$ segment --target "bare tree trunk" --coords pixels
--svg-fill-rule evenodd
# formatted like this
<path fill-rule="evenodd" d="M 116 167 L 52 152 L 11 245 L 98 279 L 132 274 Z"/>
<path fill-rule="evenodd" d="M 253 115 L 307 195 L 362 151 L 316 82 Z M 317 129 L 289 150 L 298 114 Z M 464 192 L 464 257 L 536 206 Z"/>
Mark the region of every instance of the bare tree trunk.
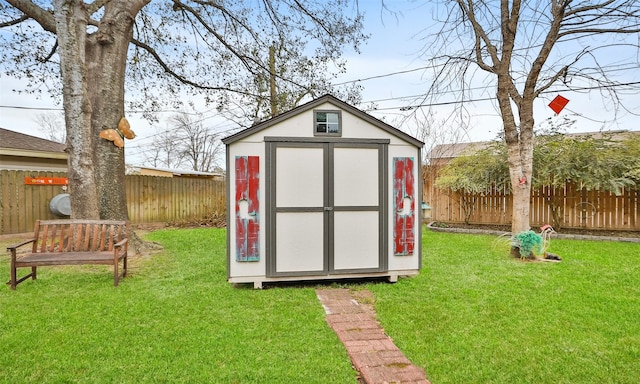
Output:
<path fill-rule="evenodd" d="M 55 0 L 55 11 L 56 29 L 60 46 L 61 68 L 69 160 L 69 171 L 72 218 L 126 220 L 128 216 L 126 201 L 124 150 L 99 137 L 100 131 L 107 128 L 116 128 L 120 118 L 124 116 L 124 82 L 128 47 L 133 35 L 133 23 L 136 15 L 150 0 L 127 1 L 123 0 L 114 0 L 104 4 L 104 14 L 96 32 L 87 34 L 87 26 L 90 15 L 82 0 Z"/>
<path fill-rule="evenodd" d="M 100 130 L 117 127 L 119 121 L 124 115 L 124 88 L 126 64 L 128 46 L 133 34 L 133 25 L 135 14 L 130 14 L 129 6 L 114 2 L 105 4 L 105 14 L 100 23 L 98 32 L 92 35 L 87 44 L 86 50 L 87 60 L 89 93 L 94 110 L 91 121 L 91 129 L 94 137 L 98 137 Z M 112 142 L 98 138 L 95 147 L 96 175 L 95 179 L 99 198 L 100 217 L 104 219 L 127 220 L 128 216 L 125 187 L 125 166 L 124 149 L 116 147 Z"/>
<path fill-rule="evenodd" d="M 99 219 L 98 194 L 94 178 L 95 165 L 93 142 L 96 138 L 91 128 L 92 107 L 87 87 L 87 69 L 85 65 L 85 52 L 87 21 L 88 17 L 86 7 L 82 1 L 66 0 L 55 0 L 55 21 L 60 49 L 60 69 L 64 84 L 63 89 L 63 100 L 67 133 L 67 149 L 69 153 L 68 174 L 70 185 L 71 218 Z"/>
<path fill-rule="evenodd" d="M 509 76 L 508 71 L 505 75 L 499 74 L 497 96 L 504 125 L 505 139 L 508 153 L 509 171 L 513 198 L 511 231 L 515 233 L 530 229 L 530 206 L 533 148 L 533 97 L 530 103 L 524 100 L 518 105 L 519 115 L 519 127 L 516 121 L 509 92 Z"/>

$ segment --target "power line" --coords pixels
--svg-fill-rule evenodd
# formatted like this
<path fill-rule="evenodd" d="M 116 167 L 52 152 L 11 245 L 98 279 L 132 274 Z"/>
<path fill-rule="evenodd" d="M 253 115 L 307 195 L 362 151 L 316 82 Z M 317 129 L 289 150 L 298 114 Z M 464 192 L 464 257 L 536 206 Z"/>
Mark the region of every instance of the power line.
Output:
<path fill-rule="evenodd" d="M 445 65 L 447 64 L 434 64 L 410 69 L 392 72 L 387 73 L 378 75 L 374 75 L 369 77 L 364 78 L 345 81 L 338 83 L 333 83 L 334 86 L 341 85 L 358 82 L 362 82 L 370 80 L 388 77 L 419 71 L 429 69 L 434 69 Z M 633 70 L 637 69 L 637 65 L 633 64 L 629 64 L 628 66 L 617 68 L 607 69 L 606 71 L 607 73 L 616 72 L 622 71 Z M 596 74 L 600 72 L 595 71 L 591 74 Z"/>
<path fill-rule="evenodd" d="M 402 96 L 364 101 L 360 104 L 372 103 L 384 101 L 400 100 L 404 99 L 421 97 L 425 95 L 423 92 L 422 94 L 406 96 Z M 443 90 L 438 92 L 437 95 L 448 94 L 458 94 L 464 91 L 471 91 L 476 90 L 487 89 L 487 86 L 478 86 L 476 87 L 470 87 L 463 90 Z M 636 64 L 630 64 L 622 67 L 621 65 L 617 68 L 613 68 L 606 70 L 607 73 L 620 72 L 622 71 L 637 70 L 638 68 Z M 393 72 L 388 74 L 374 76 L 370 78 L 376 78 L 392 76 L 404 72 Z M 599 71 L 594 71 L 592 72 L 586 72 L 581 75 L 593 76 L 599 74 Z M 409 71 L 421 70 L 417 68 Z M 334 85 L 346 84 L 344 83 L 339 83 Z M 352 82 L 359 81 L 360 80 L 355 80 Z M 425 66 L 420 68 L 426 68 Z M 605 86 L 600 88 L 606 88 Z M 363 79 L 362 81 L 367 80 Z"/>
<path fill-rule="evenodd" d="M 425 66 L 411 69 L 372 76 L 365 78 L 352 80 L 339 83 L 335 83 L 332 85 L 342 85 L 357 82 L 362 82 L 375 79 L 388 77 L 437 67 L 435 66 Z M 448 102 L 424 104 L 413 106 L 379 108 L 374 110 L 384 110 L 406 108 L 414 108 L 426 106 L 436 106 L 449 105 L 457 103 L 484 101 L 492 100 L 496 98 L 481 98 L 479 99 L 471 99 L 455 102 L 454 101 Z M 572 91 L 591 90 L 634 85 L 640 84 L 640 82 L 630 82 L 617 84 L 610 86 L 599 86 L 575 88 L 553 91 L 546 91 L 542 93 L 548 93 L 564 91 Z M 178 110 L 160 110 L 156 111 L 148 110 L 128 110 L 127 113 L 186 113 L 192 115 L 199 115 L 209 112 L 214 108 L 211 108 L 203 112 L 198 112 L 190 113 Z M 63 111 L 64 108 L 15 106 L 7 105 L 0 105 L 0 108 L 27 110 L 58 111 Z M 419 94 L 413 95 L 371 100 L 361 102 L 361 104 L 398 100 L 420 97 L 426 94 Z M 607 73 L 614 72 L 625 71 L 638 68 L 634 65 L 630 67 L 623 67 L 607 70 Z M 461 90 L 447 90 L 445 91 L 440 91 L 435 95 L 454 94 L 464 92 Z M 486 89 L 486 86 L 469 87 L 465 91 L 471 91 L 475 90 Z M 210 117 L 206 117 L 195 122 L 198 122 L 220 115 L 220 112 Z"/>
<path fill-rule="evenodd" d="M 484 97 L 486 98 L 465 99 L 467 100 L 426 103 L 415 105 L 395 106 L 391 107 L 379 108 L 374 109 L 373 111 L 379 111 L 399 109 L 406 111 L 411 110 L 416 108 L 437 106 L 441 106 L 457 104 L 495 100 L 497 97 Z M 607 87 L 603 86 L 593 86 L 591 87 L 584 87 L 561 89 L 543 91 L 542 94 L 546 94 L 571 91 L 580 91 L 602 89 L 611 88 L 612 86 Z M 616 84 L 615 87 L 620 87 L 636 85 L 640 85 L 640 81 L 632 82 Z"/>
<path fill-rule="evenodd" d="M 12 109 L 27 110 L 31 110 L 52 111 L 61 111 L 65 110 L 63 108 L 43 107 L 36 107 L 18 106 L 4 105 L 0 105 L 0 108 Z"/>
<path fill-rule="evenodd" d="M 427 69 L 434 68 L 441 65 L 432 65 L 430 66 L 425 66 L 406 70 L 393 72 L 385 74 L 377 75 L 372 76 L 360 79 L 356 79 L 342 82 L 338 83 L 333 83 L 334 86 L 349 84 L 350 83 L 361 82 L 375 79 L 388 77 L 403 74 L 419 71 Z"/>

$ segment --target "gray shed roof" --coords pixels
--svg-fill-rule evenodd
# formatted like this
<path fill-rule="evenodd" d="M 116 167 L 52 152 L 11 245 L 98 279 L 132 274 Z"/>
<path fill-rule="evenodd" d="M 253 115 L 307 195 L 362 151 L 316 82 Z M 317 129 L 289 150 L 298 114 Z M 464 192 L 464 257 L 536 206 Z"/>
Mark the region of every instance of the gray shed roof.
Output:
<path fill-rule="evenodd" d="M 417 139 L 347 103 L 338 99 L 331 95 L 327 94 L 304 104 L 299 106 L 268 120 L 262 122 L 222 139 L 223 144 L 228 145 L 240 140 L 301 113 L 311 110 L 327 102 L 332 104 L 341 109 L 346 111 L 402 140 L 406 141 L 419 148 L 423 147 L 424 143 Z"/>

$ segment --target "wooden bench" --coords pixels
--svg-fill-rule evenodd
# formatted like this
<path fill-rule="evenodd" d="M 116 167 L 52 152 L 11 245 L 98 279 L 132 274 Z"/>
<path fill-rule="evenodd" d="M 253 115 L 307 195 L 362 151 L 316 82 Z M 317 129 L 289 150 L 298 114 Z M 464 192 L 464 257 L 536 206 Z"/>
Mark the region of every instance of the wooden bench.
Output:
<path fill-rule="evenodd" d="M 113 265 L 114 281 L 114 286 L 118 285 L 120 279 L 126 275 L 127 269 L 129 226 L 129 221 L 97 220 L 37 220 L 35 226 L 33 238 L 8 247 L 7 250 L 11 253 L 10 274 L 11 278 L 8 283 L 14 291 L 17 285 L 30 277 L 35 280 L 37 276 L 37 266 L 75 265 L 92 264 Z M 17 269 L 31 267 L 31 273 L 18 279 Z M 18 252 L 19 248 L 32 243 L 31 252 Z M 123 264 L 120 272 L 119 264 Z"/>

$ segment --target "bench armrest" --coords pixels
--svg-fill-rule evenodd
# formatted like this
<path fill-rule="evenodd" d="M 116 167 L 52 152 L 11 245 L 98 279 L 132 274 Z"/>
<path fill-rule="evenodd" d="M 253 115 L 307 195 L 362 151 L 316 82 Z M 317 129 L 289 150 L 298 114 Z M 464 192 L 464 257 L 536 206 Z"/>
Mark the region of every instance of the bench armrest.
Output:
<path fill-rule="evenodd" d="M 124 238 L 124 239 L 115 244 L 114 243 L 114 248 L 118 248 L 123 246 L 128 243 L 128 238 Z"/>
<path fill-rule="evenodd" d="M 13 253 L 15 252 L 17 248 L 36 241 L 35 237 L 31 239 L 29 239 L 16 244 L 11 245 L 6 248 L 7 250 L 12 252 Z"/>

